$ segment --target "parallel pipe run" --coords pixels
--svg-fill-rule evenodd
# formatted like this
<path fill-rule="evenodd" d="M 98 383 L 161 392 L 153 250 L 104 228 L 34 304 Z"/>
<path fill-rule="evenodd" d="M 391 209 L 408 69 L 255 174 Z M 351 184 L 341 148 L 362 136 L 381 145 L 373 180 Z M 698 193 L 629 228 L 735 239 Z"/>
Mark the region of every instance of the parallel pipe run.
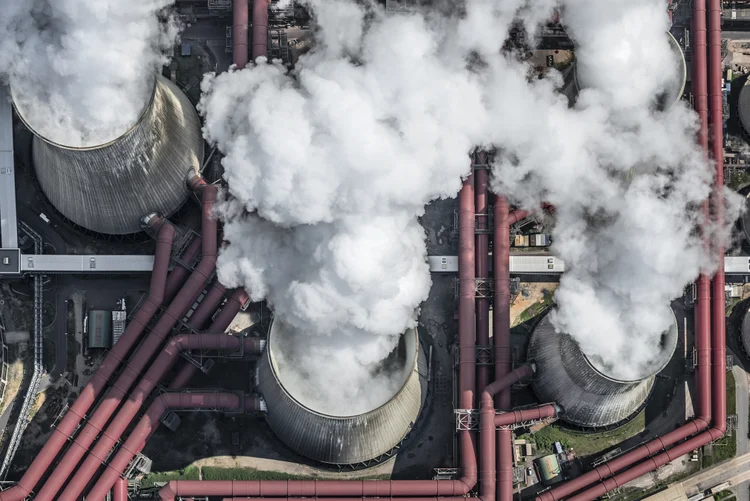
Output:
<path fill-rule="evenodd" d="M 169 275 L 167 281 L 164 296 L 164 303 L 170 303 L 183 285 L 189 274 L 190 270 L 179 263 L 176 263 L 175 267 Z M 179 260 L 187 264 L 191 263 L 201 250 L 201 239 L 200 236 L 193 238 L 193 239 Z"/>
<path fill-rule="evenodd" d="M 249 23 L 249 0 L 234 0 L 233 5 L 233 30 L 232 34 L 233 42 L 233 62 L 239 70 L 246 67 L 248 60 L 248 45 Z"/>
<path fill-rule="evenodd" d="M 698 415 L 691 421 L 679 428 L 603 465 L 586 474 L 538 496 L 536 501 L 547 501 L 558 500 L 595 483 L 600 483 L 568 499 L 576 501 L 590 501 L 640 476 L 650 472 L 676 458 L 721 437 L 726 429 L 726 404 L 725 381 L 726 375 L 723 274 L 719 273 L 714 280 L 713 288 L 721 298 L 714 297 L 714 310 L 711 316 L 711 288 L 707 276 L 701 275 L 697 281 L 698 297 L 695 307 L 695 340 L 698 362 L 696 373 L 696 388 L 698 395 Z M 693 4 L 694 70 L 693 90 L 696 110 L 700 118 L 699 142 L 708 152 L 708 107 L 706 47 L 706 0 L 695 0 Z M 719 92 L 721 68 L 720 55 L 720 0 L 711 0 L 711 16 L 712 62 L 711 85 L 715 92 Z M 714 203 L 714 218 L 723 208 L 723 168 L 721 173 L 717 172 L 712 199 Z M 712 127 L 713 152 L 717 159 L 717 171 L 723 160 L 723 145 L 721 121 L 718 127 Z M 711 113 L 714 120 L 723 115 L 721 101 L 712 99 Z M 708 202 L 703 207 L 705 217 L 703 231 L 704 242 L 708 242 Z M 723 262 L 723 249 L 717 249 L 718 260 Z M 690 436 L 694 437 L 670 449 L 666 449 Z M 706 430 L 713 415 L 713 426 Z M 649 459 L 633 466 L 636 462 L 645 458 Z M 714 45 L 719 49 L 719 54 L 715 52 Z M 621 474 L 614 474 L 624 469 Z"/>
<path fill-rule="evenodd" d="M 127 480 L 122 478 L 118 478 L 114 485 L 113 490 L 113 501 L 128 501 L 128 484 Z"/>
<path fill-rule="evenodd" d="M 0 493 L 0 501 L 20 501 L 29 496 L 36 485 L 59 453 L 78 428 L 79 424 L 83 421 L 88 411 L 107 384 L 110 378 L 138 341 L 146 325 L 162 304 L 166 282 L 172 245 L 175 233 L 171 226 L 167 225 L 159 231 L 149 294 L 146 300 L 133 317 L 125 330 L 73 404 L 62 419 L 53 430 L 52 434 L 26 471 L 18 484 L 10 489 Z"/>
<path fill-rule="evenodd" d="M 73 500 L 78 498 L 101 464 L 105 462 L 110 453 L 151 394 L 177 360 L 180 353 L 192 350 L 216 350 L 237 351 L 242 349 L 243 353 L 260 353 L 262 344 L 260 339 L 208 334 L 189 334 L 176 336 L 172 338 L 128 397 L 120 410 L 101 436 L 99 440 L 59 498 L 61 500 Z M 110 483 L 100 489 L 102 498 L 108 492 L 117 477 L 113 476 Z M 121 450 L 119 454 L 129 455 L 124 464 L 126 466 L 132 457 L 127 450 Z M 104 486 L 105 475 L 96 484 Z M 86 498 L 98 499 L 90 495 Z M 116 474 L 122 474 L 123 470 Z"/>
<path fill-rule="evenodd" d="M 228 299 L 226 303 L 207 330 L 211 334 L 223 334 L 226 329 L 248 299 L 248 296 L 243 289 L 236 289 Z M 190 363 L 185 363 L 167 388 L 173 390 L 180 389 L 187 386 L 190 380 L 199 372 L 199 368 L 195 365 Z"/>
<path fill-rule="evenodd" d="M 59 498 L 56 495 L 95 440 L 127 394 L 128 390 L 137 379 L 173 328 L 186 313 L 204 288 L 215 267 L 217 252 L 217 222 L 212 217 L 212 211 L 217 195 L 217 188 L 196 179 L 192 185 L 201 187 L 202 219 L 202 259 L 188 279 L 181 291 L 162 315 L 142 344 L 131 357 L 120 376 L 108 391 L 95 411 L 36 497 L 36 501 L 75 499 L 63 493 Z M 71 481 L 68 492 L 83 488 L 90 478 L 85 478 L 81 475 L 75 475 Z"/>
<path fill-rule="evenodd" d="M 269 4 L 269 0 L 253 0 L 253 4 L 252 49 L 252 58 L 254 62 L 259 57 L 267 57 L 268 35 L 268 20 L 269 16 L 268 12 Z"/>
<path fill-rule="evenodd" d="M 88 501 L 103 501 L 112 485 L 118 481 L 133 457 L 144 448 L 148 439 L 158 427 L 162 416 L 169 410 L 186 409 L 213 409 L 227 411 L 257 412 L 261 410 L 261 401 L 259 397 L 254 395 L 243 398 L 234 393 L 199 393 L 166 393 L 157 397 L 150 406 L 120 450 L 111 461 L 88 495 L 84 498 Z"/>

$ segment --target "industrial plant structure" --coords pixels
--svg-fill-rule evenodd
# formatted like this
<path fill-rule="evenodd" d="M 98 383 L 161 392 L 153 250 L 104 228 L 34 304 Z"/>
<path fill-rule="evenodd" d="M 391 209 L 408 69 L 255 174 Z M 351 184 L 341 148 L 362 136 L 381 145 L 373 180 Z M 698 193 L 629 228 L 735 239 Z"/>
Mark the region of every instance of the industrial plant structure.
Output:
<path fill-rule="evenodd" d="M 34 125 L 25 119 L 25 110 L 16 107 L 17 114 L 34 135 L 32 146 L 32 158 L 39 184 L 52 205 L 69 220 L 85 229 L 100 233 L 118 235 L 140 232 L 140 219 L 145 213 L 158 212 L 168 217 L 181 206 L 189 194 L 185 181 L 200 170 L 204 149 L 200 119 L 190 101 L 174 83 L 160 75 L 156 77 L 152 96 L 137 122 L 123 135 L 105 144 L 88 147 L 71 147 L 57 143 L 36 133 Z"/>
<path fill-rule="evenodd" d="M 290 327 L 277 319 L 271 326 L 267 342 L 267 348 L 257 367 L 256 385 L 267 404 L 266 420 L 278 437 L 293 450 L 307 457 L 320 462 L 345 465 L 361 463 L 381 456 L 398 445 L 417 420 L 427 391 L 427 361 L 419 341 L 418 331 L 412 328 L 403 335 L 392 359 L 393 365 L 390 369 L 393 379 L 400 383 L 396 392 L 388 402 L 370 410 L 356 415 L 336 415 L 305 396 L 296 393 L 289 373 L 297 369 L 295 361 L 285 356 L 285 348 L 291 341 Z"/>
<path fill-rule="evenodd" d="M 539 323 L 529 343 L 528 356 L 537 366 L 537 373 L 532 383 L 535 392 L 542 402 L 557 402 L 565 411 L 561 419 L 571 424 L 585 428 L 605 428 L 623 423 L 642 409 L 654 385 L 655 375 L 665 367 L 673 355 L 677 342 L 678 327 L 675 320 L 670 329 L 662 335 L 661 352 L 657 354 L 657 363 L 647 372 L 628 380 L 612 375 L 612 371 L 598 360 L 587 357 L 581 350 L 580 346 L 569 334 L 556 332 L 548 314 Z"/>
<path fill-rule="evenodd" d="M 667 33 L 667 35 L 674 59 L 674 66 L 672 70 L 676 78 L 670 81 L 668 87 L 656 99 L 656 107 L 661 111 L 667 110 L 680 100 L 683 94 L 687 80 L 687 65 L 684 54 L 678 42 L 671 33 Z M 574 85 L 577 92 L 586 87 L 587 83 L 583 76 L 583 72 L 579 72 L 579 63 L 576 63 L 573 75 Z M 591 69 L 588 71 L 596 71 L 596 69 Z"/>
<path fill-rule="evenodd" d="M 217 197 L 216 188 L 197 178 L 190 185 L 202 198 L 202 230 L 170 273 L 169 267 L 175 230 L 166 224 L 160 230 L 149 297 L 133 315 L 126 330 L 53 429 L 49 438 L 16 485 L 0 493 L 0 501 L 20 501 L 30 497 L 38 501 L 101 501 L 112 491 L 115 501 L 127 500 L 126 470 L 132 459 L 141 452 L 167 410 L 202 409 L 267 412 L 269 423 L 293 448 L 311 456 L 302 440 L 294 444 L 294 423 L 286 422 L 256 396 L 225 392 L 182 392 L 199 369 L 194 364 L 184 364 L 162 392 L 164 382 L 182 353 L 189 350 L 258 353 L 264 345 L 256 339 L 222 334 L 248 297 L 242 290 L 235 290 L 223 304 L 224 287 L 213 282 L 218 244 L 217 221 L 210 216 Z M 557 390 L 557 403 L 513 411 L 510 390 L 513 384 L 534 374 L 534 364 L 512 369 L 510 341 L 509 226 L 529 214 L 523 210 L 511 211 L 504 196 L 494 196 L 494 235 L 490 238 L 490 212 L 486 154 L 478 153 L 471 164 L 473 173 L 465 179 L 459 197 L 459 291 L 455 410 L 460 472 L 450 479 L 390 480 L 265 480 L 169 481 L 155 495 L 163 501 L 200 497 L 291 499 L 369 499 L 413 501 L 463 501 L 477 492 L 479 501 L 513 501 L 512 426 L 555 416 L 562 410 L 574 414 L 565 419 L 606 421 L 628 413 L 643 396 L 642 381 L 618 381 L 583 356 L 573 343 L 560 347 L 566 335 L 551 336 L 549 331 L 538 330 L 530 350 L 538 360 L 539 380 L 562 370 L 580 371 L 608 391 L 633 392 L 625 409 L 609 407 L 609 417 L 592 414 L 590 409 L 576 409 L 575 402 L 561 403 L 567 397 Z M 726 432 L 726 357 L 724 275 L 718 272 L 712 279 L 704 273 L 697 278 L 695 310 L 695 416 L 687 423 L 626 452 L 573 479 L 559 483 L 535 497 L 537 501 L 591 501 L 720 437 Z M 693 93 L 701 128 L 698 138 L 707 155 L 710 141 L 716 170 L 714 190 L 705 208 L 705 226 L 723 220 L 723 174 L 721 88 L 721 1 L 711 0 L 694 0 Z M 330 422 L 348 416 L 329 416 L 299 404 L 287 388 L 276 357 L 282 352 L 269 345 L 258 370 L 258 383 L 269 398 L 323 433 L 343 433 Z M 417 388 L 422 399 L 419 345 L 416 331 L 403 340 L 405 387 L 416 380 L 407 408 L 415 413 Z M 248 2 L 234 2 L 235 34 L 235 63 L 243 67 L 247 62 Z M 253 1 L 253 56 L 264 55 L 267 24 L 267 0 Z M 494 280 L 492 299 L 478 293 L 478 281 Z M 95 229 L 118 226 L 89 216 L 91 221 L 78 218 Z M 162 207 L 148 207 L 132 219 L 136 231 L 143 214 L 157 211 L 168 214 Z M 389 441 L 409 430 L 399 418 Z M 202 255 L 196 266 L 185 266 L 189 252 Z M 722 242 L 717 242 L 718 270 L 724 269 Z M 386 406 L 397 401 L 394 412 L 400 413 L 402 389 Z M 489 238 L 493 239 L 493 272 L 489 267 Z M 668 333 L 663 350 L 669 354 L 674 347 Z M 587 382 L 572 381 L 593 393 Z M 493 337 L 489 337 L 491 302 Z M 328 450 L 328 460 L 340 461 Z M 127 218 L 116 219 L 123 229 Z"/>

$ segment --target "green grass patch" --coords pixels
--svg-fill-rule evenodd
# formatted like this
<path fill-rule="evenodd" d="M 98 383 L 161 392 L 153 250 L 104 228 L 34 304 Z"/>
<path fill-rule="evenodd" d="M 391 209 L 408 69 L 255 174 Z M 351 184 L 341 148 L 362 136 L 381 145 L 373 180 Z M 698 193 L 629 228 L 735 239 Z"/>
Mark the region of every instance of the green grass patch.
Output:
<path fill-rule="evenodd" d="M 735 457 L 737 452 L 736 438 L 734 434 L 727 433 L 721 438 L 712 444 L 713 455 L 709 456 L 704 454 L 702 460 L 703 467 L 707 468 Z M 727 406 L 727 415 L 736 415 L 736 392 L 735 379 L 733 373 L 729 372 L 726 378 Z"/>
<path fill-rule="evenodd" d="M 233 467 L 235 468 L 203 466 L 201 470 L 203 480 L 302 480 L 307 480 L 319 477 L 310 475 L 298 475 L 281 472 L 263 470 L 247 467 Z M 391 478 L 390 474 L 382 474 L 362 478 L 362 480 L 386 480 Z"/>
<path fill-rule="evenodd" d="M 546 427 L 532 435 L 528 435 L 524 437 L 533 439 L 536 443 L 539 451 L 552 452 L 553 444 L 558 441 L 566 448 L 571 448 L 580 456 L 594 455 L 612 447 L 636 435 L 645 429 L 645 412 L 641 412 L 633 420 L 614 430 L 597 433 L 585 433 L 572 430 L 553 424 Z"/>
<path fill-rule="evenodd" d="M 715 501 L 722 501 L 722 500 L 727 498 L 734 497 L 734 493 L 728 490 L 723 490 L 713 495 L 713 497 Z"/>
<path fill-rule="evenodd" d="M 750 174 L 744 169 L 730 169 L 728 178 L 726 183 L 732 190 L 737 190 L 750 182 Z"/>
<path fill-rule="evenodd" d="M 545 290 L 543 292 L 543 298 L 540 302 L 535 303 L 522 312 L 512 327 L 522 324 L 541 314 L 553 305 L 554 301 L 554 292 Z"/>
<path fill-rule="evenodd" d="M 184 469 L 176 471 L 151 473 L 144 476 L 141 482 L 141 487 L 152 487 L 155 483 L 168 482 L 174 480 L 200 480 L 200 471 L 198 467 L 194 466 L 189 466 Z"/>

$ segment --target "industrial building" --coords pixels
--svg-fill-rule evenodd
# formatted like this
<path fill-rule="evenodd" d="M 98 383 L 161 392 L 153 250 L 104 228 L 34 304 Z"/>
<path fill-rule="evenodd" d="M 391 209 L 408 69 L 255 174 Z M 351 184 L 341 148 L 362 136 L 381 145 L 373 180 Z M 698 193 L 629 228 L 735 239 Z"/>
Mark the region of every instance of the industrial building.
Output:
<path fill-rule="evenodd" d="M 32 147 L 33 163 L 39 184 L 52 205 L 66 218 L 78 226 L 97 233 L 115 235 L 131 234 L 141 231 L 140 217 L 154 211 L 169 216 L 183 204 L 189 193 L 185 181 L 199 171 L 202 162 L 204 145 L 199 117 L 189 100 L 173 82 L 159 75 L 155 80 L 154 91 L 139 120 L 123 135 L 106 144 L 79 148 L 59 144 L 36 133 L 33 124 L 23 121 L 35 135 Z M 24 121 L 24 110 L 16 108 L 19 118 Z"/>
<path fill-rule="evenodd" d="M 557 333 L 547 314 L 536 328 L 529 344 L 528 358 L 537 364 L 537 374 L 533 380 L 534 391 L 542 402 L 557 402 L 565 411 L 561 418 L 571 424 L 584 428 L 608 428 L 623 423 L 642 409 L 653 387 L 655 375 L 663 369 L 671 358 L 677 344 L 678 329 L 675 321 L 669 331 L 663 334 L 661 344 L 662 350 L 654 367 L 639 377 L 627 380 L 612 376 L 611 369 L 605 366 L 598 360 L 588 357 L 582 352 L 578 343 L 565 333 Z"/>

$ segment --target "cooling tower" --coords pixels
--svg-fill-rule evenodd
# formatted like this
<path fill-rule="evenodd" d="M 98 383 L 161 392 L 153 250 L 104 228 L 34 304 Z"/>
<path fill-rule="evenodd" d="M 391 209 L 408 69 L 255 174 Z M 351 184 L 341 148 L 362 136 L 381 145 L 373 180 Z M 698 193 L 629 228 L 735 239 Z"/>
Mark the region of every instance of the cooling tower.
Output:
<path fill-rule="evenodd" d="M 664 111 L 672 107 L 682 97 L 685 87 L 687 79 L 687 66 L 684 54 L 678 42 L 671 33 L 667 34 L 674 57 L 675 71 L 679 76 L 671 84 L 657 99 L 657 107 L 660 111 Z M 586 83 L 582 77 L 579 77 L 578 68 L 577 64 L 574 69 L 574 83 L 577 92 L 586 87 Z"/>
<path fill-rule="evenodd" d="M 746 134 L 750 135 L 750 78 L 747 78 L 740 92 L 738 100 L 738 113 L 741 125 Z"/>
<path fill-rule="evenodd" d="M 575 341 L 567 334 L 557 334 L 547 314 L 536 328 L 529 343 L 528 358 L 537 364 L 537 372 L 532 382 L 534 391 L 542 402 L 555 402 L 564 408 L 562 419 L 571 424 L 586 428 L 602 428 L 622 423 L 636 414 L 644 405 L 652 389 L 656 375 L 667 365 L 676 347 L 678 330 L 675 320 L 669 331 L 663 334 L 661 342 L 662 350 L 651 369 L 633 379 L 619 379 L 608 374 L 609 370 L 601 363 L 584 355 Z"/>
<path fill-rule="evenodd" d="M 387 360 L 389 368 L 397 384 L 391 398 L 382 405 L 351 415 L 345 412 L 333 413 L 295 388 L 294 379 L 299 376 L 298 367 L 285 348 L 292 339 L 306 338 L 292 335 L 291 328 L 276 319 L 271 326 L 265 351 L 257 366 L 256 383 L 267 405 L 266 419 L 272 429 L 285 444 L 298 453 L 318 462 L 341 465 L 357 464 L 376 458 L 388 452 L 400 443 L 416 422 L 426 395 L 427 385 L 427 363 L 420 346 L 417 329 L 408 330 L 401 338 L 399 345 Z M 347 374 L 342 370 L 341 383 L 347 385 Z M 308 337 L 309 342 L 314 342 L 314 337 Z"/>
<path fill-rule="evenodd" d="M 170 215 L 180 207 L 189 193 L 186 184 L 186 178 L 199 170 L 204 148 L 199 117 L 189 100 L 171 81 L 159 75 L 156 79 L 153 93 L 138 122 L 124 134 L 108 143 L 90 147 L 71 147 L 57 143 L 38 134 L 24 118 L 24 110 L 17 108 L 17 114 L 34 135 L 32 146 L 32 158 L 39 183 L 46 196 L 62 215 L 79 226 L 100 233 L 122 235 L 141 231 L 140 218 L 147 213 L 158 212 L 166 216 Z"/>
<path fill-rule="evenodd" d="M 743 318 L 741 329 L 741 339 L 742 347 L 747 355 L 750 355 L 750 308 Z"/>

